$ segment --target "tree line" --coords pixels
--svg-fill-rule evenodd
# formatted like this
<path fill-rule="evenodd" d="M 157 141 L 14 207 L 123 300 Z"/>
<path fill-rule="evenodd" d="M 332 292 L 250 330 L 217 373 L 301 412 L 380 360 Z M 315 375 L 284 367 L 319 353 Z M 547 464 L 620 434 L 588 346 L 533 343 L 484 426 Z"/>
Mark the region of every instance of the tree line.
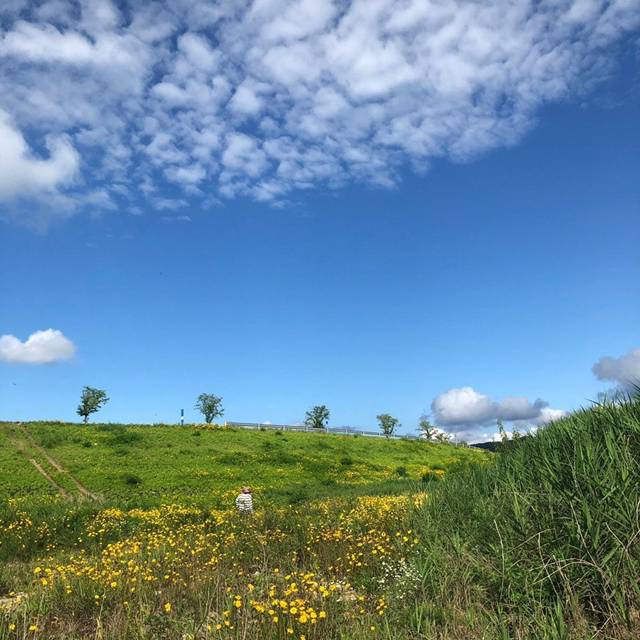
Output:
<path fill-rule="evenodd" d="M 100 410 L 109 400 L 105 390 L 85 386 L 82 391 L 80 401 L 76 411 L 79 416 L 83 418 L 84 425 L 88 423 L 90 415 Z M 222 397 L 207 393 L 201 393 L 198 397 L 194 408 L 201 413 L 206 423 L 211 423 L 214 419 L 223 416 Z M 309 427 L 317 429 L 323 429 L 327 427 L 330 416 L 330 412 L 326 405 L 316 405 L 306 412 L 304 424 Z M 442 442 L 450 441 L 448 434 L 442 432 L 429 422 L 428 416 L 422 415 L 418 423 L 418 430 L 424 439 Z M 400 421 L 389 413 L 383 413 L 376 416 L 380 430 L 388 438 L 392 435 L 401 427 Z"/>

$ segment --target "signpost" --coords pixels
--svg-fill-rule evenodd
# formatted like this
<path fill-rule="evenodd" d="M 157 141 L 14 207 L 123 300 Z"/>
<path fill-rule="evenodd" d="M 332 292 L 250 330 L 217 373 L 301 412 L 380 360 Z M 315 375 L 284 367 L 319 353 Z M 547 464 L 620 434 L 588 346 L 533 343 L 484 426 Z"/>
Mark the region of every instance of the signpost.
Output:
<path fill-rule="evenodd" d="M 180 422 L 181 426 L 184 426 L 184 409 L 181 409 L 181 413 Z"/>

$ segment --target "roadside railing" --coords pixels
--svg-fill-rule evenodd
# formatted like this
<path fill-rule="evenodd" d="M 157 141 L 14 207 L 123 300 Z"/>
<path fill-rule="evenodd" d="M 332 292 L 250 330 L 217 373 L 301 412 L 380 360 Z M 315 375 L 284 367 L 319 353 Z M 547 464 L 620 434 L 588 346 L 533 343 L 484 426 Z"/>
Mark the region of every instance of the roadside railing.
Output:
<path fill-rule="evenodd" d="M 424 440 L 420 436 L 409 434 L 395 434 L 387 436 L 379 432 L 375 432 L 363 430 L 347 426 L 318 428 L 302 425 L 290 425 L 267 423 L 260 423 L 225 421 L 225 426 L 237 428 L 249 429 L 268 430 L 290 431 L 320 433 L 339 435 L 355 435 L 369 437 L 415 440 Z"/>

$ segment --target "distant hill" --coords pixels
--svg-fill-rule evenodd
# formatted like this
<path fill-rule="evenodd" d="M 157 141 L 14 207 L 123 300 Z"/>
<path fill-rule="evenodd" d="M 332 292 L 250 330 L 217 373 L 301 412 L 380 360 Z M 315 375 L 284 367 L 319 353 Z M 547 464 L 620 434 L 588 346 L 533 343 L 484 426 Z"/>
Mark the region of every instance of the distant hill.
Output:
<path fill-rule="evenodd" d="M 495 452 L 498 448 L 501 442 L 492 441 L 488 441 L 490 442 L 476 443 L 469 446 L 488 451 Z"/>

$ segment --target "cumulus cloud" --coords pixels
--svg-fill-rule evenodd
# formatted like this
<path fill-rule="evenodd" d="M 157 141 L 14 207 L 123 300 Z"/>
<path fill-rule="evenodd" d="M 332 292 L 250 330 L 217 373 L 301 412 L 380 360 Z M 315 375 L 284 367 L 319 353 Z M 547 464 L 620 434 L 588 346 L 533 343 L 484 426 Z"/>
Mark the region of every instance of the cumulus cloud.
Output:
<path fill-rule="evenodd" d="M 526 397 L 508 397 L 498 402 L 493 400 L 486 395 L 480 393 L 471 387 L 464 387 L 451 389 L 437 396 L 430 405 L 439 425 L 454 426 L 483 423 L 499 419 L 509 421 L 516 421 L 533 420 L 539 418 L 543 410 L 548 407 L 548 403 L 540 399 L 535 400 L 532 404 Z"/>
<path fill-rule="evenodd" d="M 495 405 L 488 396 L 478 393 L 471 387 L 465 387 L 451 389 L 437 396 L 431 403 L 431 408 L 436 420 L 440 425 L 457 426 L 486 422 L 496 417 L 496 409 Z"/>
<path fill-rule="evenodd" d="M 23 342 L 15 336 L 7 334 L 0 337 L 0 361 L 25 364 L 47 364 L 72 358 L 76 351 L 75 345 L 61 331 L 51 329 L 40 330 L 33 333 Z"/>
<path fill-rule="evenodd" d="M 512 423 L 516 427 L 536 427 L 566 415 L 564 410 L 550 408 L 547 402 L 541 399 L 531 402 L 525 397 L 507 397 L 499 401 L 494 400 L 471 387 L 451 388 L 434 399 L 431 404 L 432 415 L 439 426 L 465 440 L 492 439 L 494 434 L 485 432 L 483 427 L 498 420 Z"/>
<path fill-rule="evenodd" d="M 45 195 L 72 181 L 78 167 L 78 155 L 66 135 L 47 137 L 45 142 L 49 152 L 49 158 L 40 158 L 35 156 L 27 144 L 22 134 L 13 124 L 8 114 L 0 108 L 0 200 L 7 200 L 26 195 Z"/>
<path fill-rule="evenodd" d="M 283 0 L 194 3 L 183 0 L 143 0 L 123 6 L 109 0 L 12 0 L 0 9 L 0 108 L 3 114 L 0 152 L 0 202 L 45 191 L 79 201 L 86 192 L 104 192 L 122 208 L 139 206 L 150 194 L 165 199 L 179 186 L 191 200 L 245 196 L 272 203 L 282 202 L 292 191 L 321 186 L 338 188 L 351 181 L 393 187 L 405 166 L 422 172 L 437 157 L 463 162 L 489 149 L 516 143 L 533 124 L 539 108 L 547 102 L 568 99 L 601 77 L 615 58 L 615 45 L 640 25 L 640 0 L 602 0 L 527 3 L 504 0 L 440 2 L 436 0 Z M 15 158 L 26 171 L 11 171 Z M 42 162 L 44 187 L 37 181 Z"/>
<path fill-rule="evenodd" d="M 600 380 L 611 381 L 624 388 L 640 385 L 640 349 L 630 350 L 627 354 L 617 357 L 605 356 L 601 358 L 593 365 L 592 370 L 595 376 Z"/>
<path fill-rule="evenodd" d="M 259 113 L 263 107 L 263 101 L 257 93 L 253 83 L 245 81 L 236 90 L 229 104 L 230 107 L 233 112 L 241 114 L 254 115 Z"/>

